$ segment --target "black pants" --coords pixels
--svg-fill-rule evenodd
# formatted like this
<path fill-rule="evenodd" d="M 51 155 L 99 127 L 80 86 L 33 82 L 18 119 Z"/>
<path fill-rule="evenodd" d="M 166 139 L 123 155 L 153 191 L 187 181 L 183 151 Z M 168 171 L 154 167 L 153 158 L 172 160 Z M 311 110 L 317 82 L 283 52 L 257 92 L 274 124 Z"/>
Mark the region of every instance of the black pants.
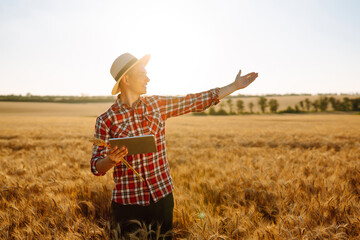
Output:
<path fill-rule="evenodd" d="M 111 206 L 111 210 L 113 223 L 113 227 L 118 228 L 117 225 L 119 224 L 121 231 L 121 237 L 126 238 L 127 234 L 134 232 L 140 228 L 142 228 L 136 223 L 132 223 L 127 220 L 139 220 L 142 224 L 145 223 L 148 231 L 149 231 L 149 224 L 151 224 L 151 230 L 154 230 L 156 232 L 157 228 L 161 225 L 161 234 L 160 239 L 172 239 L 172 236 L 168 234 L 164 236 L 165 233 L 172 230 L 173 226 L 173 213 L 174 203 L 173 194 L 171 193 L 155 203 L 151 197 L 149 206 L 131 205 L 123 205 L 112 201 Z M 153 234 L 151 234 L 151 238 L 155 240 L 156 233 Z"/>

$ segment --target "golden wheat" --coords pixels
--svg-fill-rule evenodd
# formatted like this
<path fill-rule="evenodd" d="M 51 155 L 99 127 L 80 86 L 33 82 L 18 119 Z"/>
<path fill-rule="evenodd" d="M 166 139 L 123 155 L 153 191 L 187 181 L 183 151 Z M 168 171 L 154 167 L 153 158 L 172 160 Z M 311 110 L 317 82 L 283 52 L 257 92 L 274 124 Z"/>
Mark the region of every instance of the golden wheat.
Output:
<path fill-rule="evenodd" d="M 274 115 L 270 116 L 196 117 L 181 117 L 167 120 L 167 156 L 175 188 L 174 229 L 176 239 L 356 239 L 360 236 L 360 125 L 359 116 L 341 115 Z M 91 146 L 87 137 L 93 134 L 95 118 L 85 117 L 16 117 L 7 116 L 0 119 L 0 239 L 108 239 L 117 232 L 110 230 L 110 202 L 113 183 L 112 174 L 108 173 L 102 177 L 92 176 L 90 169 Z M 145 228 L 140 235 L 140 239 L 146 239 L 147 233 Z"/>
<path fill-rule="evenodd" d="M 101 146 L 111 149 L 111 145 L 107 143 L 103 140 L 98 138 L 93 138 L 89 140 L 89 141 L 98 146 Z"/>

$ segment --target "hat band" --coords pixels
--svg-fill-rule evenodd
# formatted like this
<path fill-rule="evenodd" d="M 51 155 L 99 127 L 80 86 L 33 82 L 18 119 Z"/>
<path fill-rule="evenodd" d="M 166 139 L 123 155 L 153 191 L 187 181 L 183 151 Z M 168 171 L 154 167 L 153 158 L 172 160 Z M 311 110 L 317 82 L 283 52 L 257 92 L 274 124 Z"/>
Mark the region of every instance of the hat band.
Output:
<path fill-rule="evenodd" d="M 138 59 L 134 58 L 128 62 L 120 71 L 116 76 L 115 81 L 119 81 L 118 80 L 128 68 L 132 66 L 137 60 L 138 62 Z"/>

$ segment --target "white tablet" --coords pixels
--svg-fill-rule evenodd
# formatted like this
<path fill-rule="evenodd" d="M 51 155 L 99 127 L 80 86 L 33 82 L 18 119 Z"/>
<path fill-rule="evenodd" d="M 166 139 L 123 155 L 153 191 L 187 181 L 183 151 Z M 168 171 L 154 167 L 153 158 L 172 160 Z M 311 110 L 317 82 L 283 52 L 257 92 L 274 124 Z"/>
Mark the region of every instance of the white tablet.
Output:
<path fill-rule="evenodd" d="M 155 138 L 154 135 L 142 135 L 144 136 L 139 136 L 120 138 L 109 138 L 110 145 L 112 148 L 116 146 L 120 147 L 122 146 L 126 146 L 128 150 L 128 155 L 156 152 L 157 151 Z"/>

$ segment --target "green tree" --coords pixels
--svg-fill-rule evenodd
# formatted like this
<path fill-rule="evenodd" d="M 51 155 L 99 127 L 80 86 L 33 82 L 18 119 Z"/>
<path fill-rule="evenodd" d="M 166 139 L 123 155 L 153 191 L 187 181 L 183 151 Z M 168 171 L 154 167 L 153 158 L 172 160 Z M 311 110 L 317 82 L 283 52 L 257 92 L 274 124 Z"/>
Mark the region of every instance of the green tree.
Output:
<path fill-rule="evenodd" d="M 244 109 L 244 104 L 243 100 L 237 100 L 236 103 L 237 109 L 239 114 L 242 113 L 243 113 Z"/>
<path fill-rule="evenodd" d="M 220 103 L 220 108 L 216 113 L 216 115 L 227 115 L 229 114 L 225 111 L 227 110 L 224 110 L 225 103 L 223 102 Z"/>
<path fill-rule="evenodd" d="M 224 110 L 223 109 L 225 105 L 224 102 L 220 102 L 219 107 L 220 105 L 220 110 Z"/>
<path fill-rule="evenodd" d="M 276 113 L 278 109 L 279 105 L 278 101 L 275 99 L 270 99 L 269 102 L 270 111 L 273 113 Z"/>
<path fill-rule="evenodd" d="M 296 105 L 294 110 L 291 106 L 288 106 L 286 110 L 279 111 L 279 113 L 300 113 L 300 110 L 298 106 Z"/>
<path fill-rule="evenodd" d="M 227 103 L 229 107 L 229 114 L 233 114 L 232 108 L 233 110 L 233 104 L 231 99 L 229 99 L 228 98 Z"/>
<path fill-rule="evenodd" d="M 350 100 L 352 105 L 352 109 L 350 110 L 355 111 L 360 111 L 360 98 L 354 98 L 356 99 L 352 99 Z"/>
<path fill-rule="evenodd" d="M 304 101 L 300 101 L 299 104 L 299 105 L 304 112 L 305 110 L 305 106 Z"/>
<path fill-rule="evenodd" d="M 220 110 L 216 112 L 216 115 L 228 115 L 228 114 L 224 109 L 220 109 Z"/>
<path fill-rule="evenodd" d="M 209 115 L 216 115 L 216 111 L 214 107 L 210 107 L 209 111 Z"/>
<path fill-rule="evenodd" d="M 352 106 L 350 99 L 348 97 L 344 97 L 343 99 L 342 106 L 342 111 L 350 111 L 351 109 L 351 104 Z"/>
<path fill-rule="evenodd" d="M 262 96 L 262 98 L 261 96 L 258 100 L 258 104 L 263 114 L 264 113 L 265 113 L 267 105 L 267 100 L 266 98 Z"/>
<path fill-rule="evenodd" d="M 315 100 L 312 104 L 313 108 L 315 112 L 318 112 L 320 104 L 319 101 L 319 99 Z"/>
<path fill-rule="evenodd" d="M 328 107 L 329 101 L 328 97 L 320 97 L 319 100 L 319 107 L 320 111 L 324 112 L 325 110 L 326 112 Z"/>
<path fill-rule="evenodd" d="M 192 115 L 197 116 L 207 116 L 207 114 L 203 111 L 199 112 L 192 112 Z"/>
<path fill-rule="evenodd" d="M 306 111 L 308 111 L 309 113 L 312 104 L 310 100 L 307 98 L 305 99 L 305 103 Z"/>
<path fill-rule="evenodd" d="M 250 113 L 254 113 L 253 112 L 254 103 L 253 102 L 249 102 L 248 105 Z"/>
<path fill-rule="evenodd" d="M 335 111 L 339 111 L 340 101 L 334 98 L 335 97 L 331 97 L 330 96 L 329 101 L 333 110 Z"/>

